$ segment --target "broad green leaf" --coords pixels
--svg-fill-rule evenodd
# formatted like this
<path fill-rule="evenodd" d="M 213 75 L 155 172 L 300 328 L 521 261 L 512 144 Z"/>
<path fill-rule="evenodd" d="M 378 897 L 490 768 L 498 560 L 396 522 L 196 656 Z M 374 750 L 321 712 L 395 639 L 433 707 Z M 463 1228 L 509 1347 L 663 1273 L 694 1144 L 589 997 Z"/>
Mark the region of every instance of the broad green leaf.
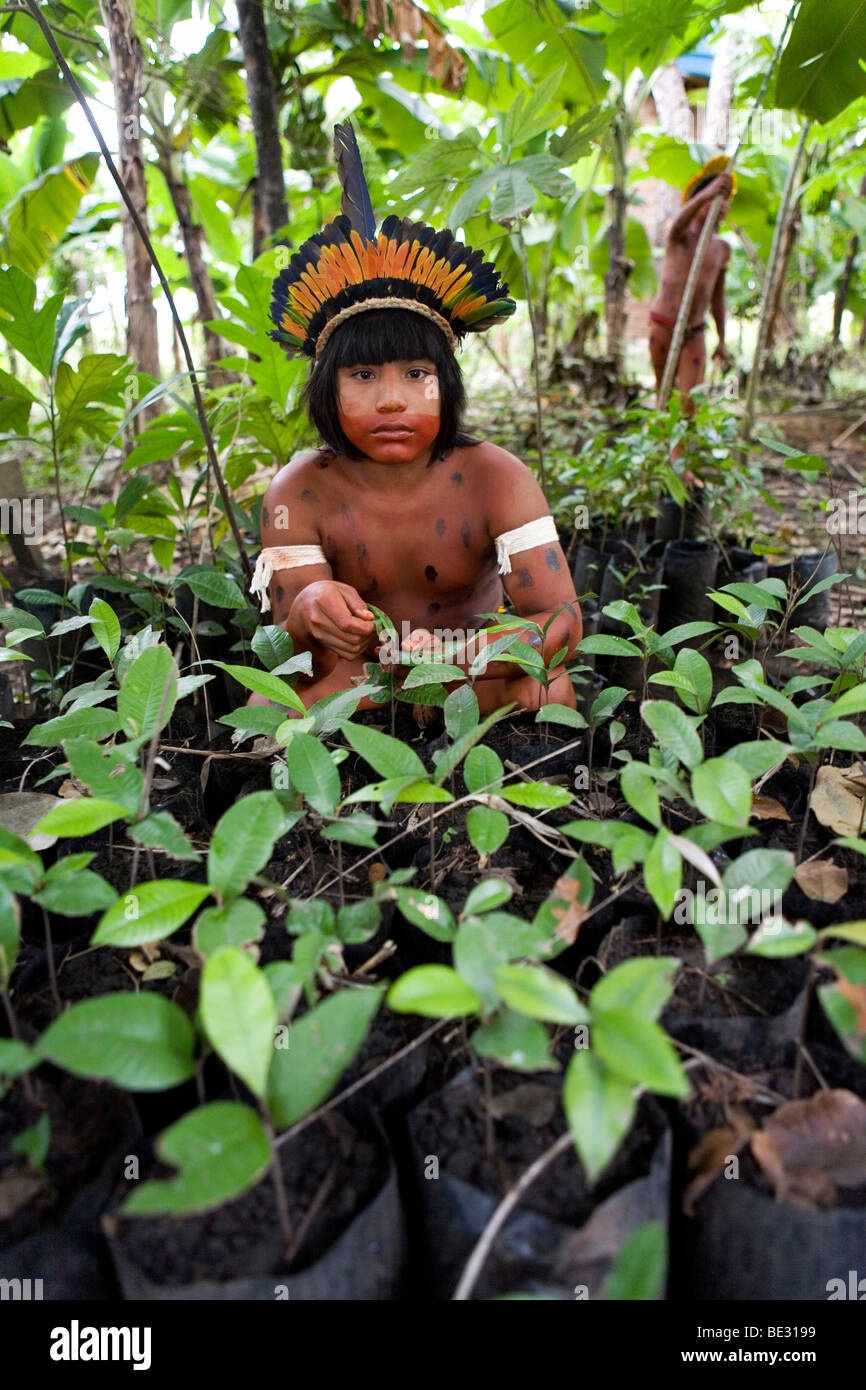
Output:
<path fill-rule="evenodd" d="M 312 1111 L 327 1098 L 362 1045 L 381 1000 L 384 986 L 360 990 L 345 990 L 321 1002 L 289 1026 L 287 1048 L 276 1045 L 268 1080 L 267 1107 L 279 1128 L 287 1128 Z"/>
<path fill-rule="evenodd" d="M 556 1064 L 550 1056 L 550 1037 L 542 1024 L 505 1008 L 500 1011 L 489 1023 L 476 1029 L 471 1038 L 472 1047 L 478 1055 L 491 1058 L 511 1070 L 531 1072 L 556 1069 Z"/>
<path fill-rule="evenodd" d="M 241 946 L 260 940 L 264 930 L 265 913 L 258 903 L 246 898 L 235 898 L 223 907 L 207 907 L 199 914 L 194 927 L 195 949 L 206 958 L 223 946 Z"/>
<path fill-rule="evenodd" d="M 50 880 L 32 899 L 46 909 L 64 917 L 82 917 L 109 907 L 117 900 L 117 892 L 103 877 L 89 870 L 85 869 Z"/>
<path fill-rule="evenodd" d="M 751 780 L 749 774 L 737 761 L 723 757 L 714 757 L 695 767 L 692 776 L 692 793 L 699 809 L 704 816 L 719 823 L 745 827 L 748 823 L 751 810 Z"/>
<path fill-rule="evenodd" d="M 670 751 L 689 768 L 695 767 L 702 759 L 703 753 L 695 722 L 678 707 L 668 701 L 647 701 L 641 704 L 641 714 L 645 722 L 655 735 L 663 749 Z"/>
<path fill-rule="evenodd" d="M 643 957 L 624 962 L 610 970 L 593 988 L 590 1000 L 590 1011 L 593 1015 L 606 1009 L 617 1007 L 632 1010 L 643 1017 L 656 1022 L 674 990 L 675 976 L 682 962 L 676 957 Z"/>
<path fill-rule="evenodd" d="M 94 945 L 109 945 L 133 947 L 163 939 L 182 926 L 211 891 L 208 886 L 179 880 L 157 880 L 141 884 L 120 898 L 102 917 L 92 939 Z"/>
<path fill-rule="evenodd" d="M 118 696 L 117 709 L 123 728 L 130 737 L 148 739 L 159 729 L 164 728 L 171 716 L 176 701 L 178 673 L 173 657 L 165 645 L 161 644 L 146 649 L 137 657 L 123 679 Z"/>
<path fill-rule="evenodd" d="M 61 715 L 31 729 L 23 741 L 24 745 L 54 746 L 73 738 L 82 737 L 99 740 L 117 732 L 121 726 L 121 718 L 115 711 L 98 708 L 83 708 Z"/>
<path fill-rule="evenodd" d="M 366 812 L 360 811 L 344 817 L 335 823 L 325 827 L 321 832 L 323 838 L 375 849 L 377 844 L 376 836 L 380 825 L 373 816 Z"/>
<path fill-rule="evenodd" d="M 114 611 L 106 601 L 98 598 L 91 604 L 88 615 L 93 626 L 94 635 L 111 663 L 119 648 L 121 636 L 121 628 L 120 623 Z"/>
<path fill-rule="evenodd" d="M 152 848 L 162 849 L 171 858 L 181 861 L 198 861 L 200 856 L 176 820 L 168 811 L 154 812 L 128 827 L 128 836 L 136 842 Z"/>
<path fill-rule="evenodd" d="M 775 104 L 779 107 L 796 110 L 813 120 L 827 122 L 844 110 L 847 105 L 866 93 L 866 74 L 859 60 L 866 51 L 866 0 L 802 0 L 792 31 L 781 57 L 776 84 Z"/>
<path fill-rule="evenodd" d="M 127 809 L 116 803 L 98 798 L 82 798 L 71 798 L 47 813 L 32 830 L 32 835 L 45 834 L 54 835 L 61 838 L 88 835 L 128 815 Z"/>
<path fill-rule="evenodd" d="M 401 976 L 390 988 L 386 1000 L 388 1007 L 399 1013 L 415 1013 L 434 1018 L 460 1017 L 478 1013 L 481 1007 L 481 1000 L 467 982 L 451 967 L 440 965 L 423 965 L 414 967 Z"/>
<path fill-rule="evenodd" d="M 610 1162 L 633 1122 L 636 1106 L 631 1085 L 607 1069 L 590 1049 L 578 1049 L 567 1067 L 563 1090 L 563 1104 L 571 1133 L 589 1184 L 593 1185 Z"/>
<path fill-rule="evenodd" d="M 116 748 L 104 749 L 90 739 L 79 737 L 64 740 L 64 750 L 72 772 L 79 780 L 85 784 L 96 798 L 117 803 L 131 813 L 137 813 L 141 806 L 144 787 L 143 775 L 121 750 Z"/>
<path fill-rule="evenodd" d="M 340 774 L 324 745 L 309 733 L 297 733 L 288 747 L 287 756 L 290 777 L 296 790 L 302 793 L 312 808 L 324 816 L 334 814 L 340 795 Z"/>
<path fill-rule="evenodd" d="M 533 809 L 548 809 L 567 805 L 574 799 L 571 793 L 561 787 L 549 783 L 528 781 L 502 786 L 498 791 L 498 795 L 512 804 Z"/>
<path fill-rule="evenodd" d="M 211 1044 L 222 1059 L 259 1098 L 264 1097 L 269 1067 L 274 1053 L 274 1031 L 277 1021 L 277 1013 L 273 995 L 265 977 L 246 952 L 236 946 L 225 946 L 217 949 L 206 961 L 201 977 L 200 1012 L 203 1025 Z"/>
<path fill-rule="evenodd" d="M 223 899 L 230 899 L 242 893 L 250 881 L 270 859 L 274 845 L 283 832 L 284 812 L 273 791 L 259 791 L 246 796 L 226 811 L 214 829 L 208 857 L 208 878 L 210 886 Z"/>
<path fill-rule="evenodd" d="M 852 942 L 857 945 L 866 946 L 866 920 L 862 920 L 828 927 L 821 930 L 818 935 L 823 939 L 828 936 L 842 939 Z"/>
<path fill-rule="evenodd" d="M 292 638 L 283 628 L 272 624 L 268 624 L 256 629 L 251 641 L 252 652 L 268 671 L 272 671 L 275 667 L 288 660 L 295 654 Z"/>
<path fill-rule="evenodd" d="M 768 958 L 783 958 L 804 953 L 812 947 L 817 939 L 817 931 L 806 921 L 791 922 L 781 916 L 765 917 L 745 948 L 749 953 Z"/>
<path fill-rule="evenodd" d="M 74 1004 L 51 1023 L 39 1039 L 36 1050 L 40 1059 L 49 1060 L 77 1075 L 92 1079 L 104 1079 L 131 1091 L 153 1091 L 168 1088 L 190 1079 L 194 1073 L 194 1035 L 191 1023 L 179 1006 L 155 993 L 119 992 Z"/>
<path fill-rule="evenodd" d="M 247 601 L 235 581 L 229 576 L 209 565 L 187 566 L 178 576 L 176 581 L 177 585 L 186 585 L 201 600 L 212 606 L 236 611 L 247 608 Z"/>
<path fill-rule="evenodd" d="M 162 1162 L 180 1170 L 176 1177 L 146 1182 L 135 1189 L 122 1206 L 123 1215 L 188 1215 L 211 1210 L 243 1194 L 261 1179 L 271 1162 L 271 1149 L 262 1121 L 250 1106 L 231 1101 L 218 1101 L 202 1105 L 188 1113 L 162 1133 L 156 1143 L 157 1154 Z"/>
<path fill-rule="evenodd" d="M 649 822 L 657 828 L 661 827 L 661 811 L 658 791 L 646 764 L 633 760 L 624 766 L 620 776 L 620 785 L 622 793 L 629 805 Z"/>
<path fill-rule="evenodd" d="M 20 906 L 6 885 L 0 881 L 0 988 L 6 988 L 17 959 L 20 946 Z"/>
<path fill-rule="evenodd" d="M 668 1243 L 666 1226 L 660 1221 L 650 1221 L 641 1225 L 629 1235 L 620 1249 L 613 1267 L 603 1286 L 602 1297 L 607 1301 L 655 1301 L 663 1298 L 667 1272 Z"/>
<path fill-rule="evenodd" d="M 453 939 L 458 926 L 450 909 L 444 900 L 431 893 L 426 893 L 416 888 L 396 886 L 387 888 L 383 896 L 393 897 L 401 913 L 413 924 L 435 939 L 445 941 Z"/>
<path fill-rule="evenodd" d="M 682 1098 L 689 1094 L 689 1083 L 670 1040 L 658 1024 L 627 1008 L 617 1007 L 592 1014 L 591 1035 L 593 1047 L 602 1061 L 620 1078 L 632 1084 L 641 1084 L 654 1093 Z"/>
<path fill-rule="evenodd" d="M 539 709 L 536 716 L 536 723 L 552 722 L 579 729 L 586 728 L 587 720 L 576 710 L 559 703 L 543 704 Z"/>
<path fill-rule="evenodd" d="M 446 729 L 451 739 L 456 740 L 467 734 L 479 724 L 479 709 L 477 696 L 470 685 L 464 684 L 449 693 L 443 707 Z"/>
<path fill-rule="evenodd" d="M 499 994 L 504 1003 L 517 1012 L 544 1022 L 576 1024 L 589 1022 L 589 1013 L 577 998 L 572 988 L 563 977 L 540 965 L 502 965 L 495 970 L 494 978 Z"/>
<path fill-rule="evenodd" d="M 345 720 L 340 727 L 348 743 L 381 777 L 388 779 L 410 775 L 419 781 L 427 779 L 427 771 L 418 755 L 398 739 L 363 725 L 355 725 Z"/>
<path fill-rule="evenodd" d="M 478 853 L 488 855 L 496 852 L 506 840 L 509 832 L 509 821 L 507 815 L 498 809 L 481 806 L 474 806 L 468 812 L 466 818 L 467 834 Z"/>
<path fill-rule="evenodd" d="M 462 916 L 487 912 L 500 906 L 511 898 L 513 891 L 512 887 L 503 880 L 492 878 L 482 879 L 470 892 L 465 903 Z"/>
<path fill-rule="evenodd" d="M 269 672 L 261 671 L 254 668 L 215 661 L 214 664 L 224 670 L 244 687 L 282 706 L 298 710 L 303 715 L 307 714 L 302 700 L 287 682 Z"/>
<path fill-rule="evenodd" d="M 664 920 L 670 919 L 682 882 L 682 859 L 671 839 L 670 833 L 665 828 L 660 828 L 644 859 L 644 876 L 646 886 Z"/>

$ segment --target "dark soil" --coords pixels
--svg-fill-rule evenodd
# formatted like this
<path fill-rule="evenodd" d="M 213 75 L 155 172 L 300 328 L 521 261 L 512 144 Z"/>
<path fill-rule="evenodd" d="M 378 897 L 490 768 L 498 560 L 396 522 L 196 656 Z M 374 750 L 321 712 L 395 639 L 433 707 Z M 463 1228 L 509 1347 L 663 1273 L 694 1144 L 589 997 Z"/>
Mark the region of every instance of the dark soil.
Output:
<path fill-rule="evenodd" d="M 49 1074 L 43 1068 L 33 1082 L 35 1103 L 28 1102 L 22 1084 L 11 1089 L 0 1108 L 0 1195 L 6 1187 L 11 1209 L 10 1180 L 28 1178 L 39 1181 L 23 1205 L 6 1213 L 6 1200 L 0 1207 L 0 1250 L 29 1236 L 47 1221 L 60 1215 L 65 1207 L 104 1167 L 106 1158 L 130 1128 L 130 1109 L 126 1098 L 111 1085 L 87 1082 L 53 1069 Z M 23 1156 L 12 1149 L 13 1139 L 47 1113 L 50 1124 L 50 1142 L 43 1175 L 37 1175 Z"/>
<path fill-rule="evenodd" d="M 500 1200 L 526 1170 L 565 1131 L 566 1121 L 560 1104 L 562 1075 L 533 1074 L 531 1079 L 491 1067 L 487 1099 L 483 1082 L 468 1072 L 416 1108 L 411 1118 L 416 1157 L 435 1154 L 442 1169 Z M 574 1151 L 566 1151 L 550 1164 L 527 1192 L 523 1205 L 534 1212 L 574 1226 L 583 1224 L 598 1203 L 628 1181 L 647 1173 L 659 1135 L 658 1112 L 644 1105 L 624 1144 L 595 1187 L 588 1188 Z M 508 1095 L 514 1093 L 513 1109 L 509 1108 Z"/>
<path fill-rule="evenodd" d="M 361 1134 L 340 1115 L 331 1113 L 280 1148 L 280 1159 L 293 1229 L 297 1233 L 309 1209 L 327 1180 L 328 1196 L 289 1268 L 285 1264 L 272 1179 L 268 1174 L 251 1191 L 212 1212 L 180 1219 L 166 1217 L 120 1220 L 120 1230 L 125 1252 L 152 1281 L 165 1284 L 187 1284 L 202 1280 L 216 1281 L 300 1271 L 321 1257 L 365 1204 L 373 1198 L 387 1177 L 388 1159 L 385 1144 L 370 1131 Z M 152 1179 L 169 1176 L 171 1170 L 157 1163 L 141 1175 Z"/>

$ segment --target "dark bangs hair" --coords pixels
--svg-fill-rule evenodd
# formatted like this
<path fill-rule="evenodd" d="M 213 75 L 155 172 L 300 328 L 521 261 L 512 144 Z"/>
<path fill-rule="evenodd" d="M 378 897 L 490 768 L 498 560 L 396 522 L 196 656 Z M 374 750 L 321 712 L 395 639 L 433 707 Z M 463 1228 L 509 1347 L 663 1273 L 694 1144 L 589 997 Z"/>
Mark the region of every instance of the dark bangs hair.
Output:
<path fill-rule="evenodd" d="M 339 423 L 337 374 L 338 368 L 362 365 L 378 366 L 396 360 L 429 359 L 435 364 L 439 382 L 440 428 L 433 445 L 431 463 L 459 445 L 473 445 L 480 442 L 460 431 L 466 399 L 461 370 L 442 331 L 430 320 L 415 311 L 394 308 L 370 310 L 350 317 L 337 328 L 327 343 L 306 384 L 302 398 L 309 417 L 325 444 L 336 453 L 358 460 L 364 457 L 345 435 Z"/>
<path fill-rule="evenodd" d="M 696 196 L 714 182 L 718 175 L 714 173 L 710 173 L 701 178 L 700 180 L 691 191 L 688 198 L 690 199 Z"/>

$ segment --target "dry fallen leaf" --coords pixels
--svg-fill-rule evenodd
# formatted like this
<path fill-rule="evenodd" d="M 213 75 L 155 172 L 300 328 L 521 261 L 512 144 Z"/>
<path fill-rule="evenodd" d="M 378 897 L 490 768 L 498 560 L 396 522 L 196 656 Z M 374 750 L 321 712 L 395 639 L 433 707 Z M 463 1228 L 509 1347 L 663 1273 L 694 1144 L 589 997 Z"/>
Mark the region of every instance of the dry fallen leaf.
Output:
<path fill-rule="evenodd" d="M 841 836 L 852 837 L 859 836 L 864 813 L 864 792 L 845 774 L 848 770 L 826 765 L 818 769 L 815 785 L 810 797 L 810 807 L 819 822 Z"/>
<path fill-rule="evenodd" d="M 866 1103 L 851 1091 L 840 1089 L 821 1090 L 810 1099 L 784 1104 L 764 1122 L 763 1129 L 752 1135 L 751 1144 L 755 1158 L 774 1186 L 777 1199 L 803 1206 L 830 1206 L 836 1203 L 838 1187 L 855 1187 L 866 1183 Z"/>
<path fill-rule="evenodd" d="M 787 821 L 791 819 L 787 811 L 777 799 L 759 794 L 752 797 L 752 803 L 751 816 L 761 820 L 767 820 L 774 819 Z"/>
<path fill-rule="evenodd" d="M 384 881 L 387 877 L 387 869 L 385 865 L 379 862 L 375 862 L 368 868 L 368 882 L 371 884 Z"/>
<path fill-rule="evenodd" d="M 52 794 L 28 791 L 16 791 L 0 795 L 0 826 L 21 838 L 35 851 L 41 851 L 50 847 L 56 843 L 57 836 L 50 834 L 31 835 L 32 828 L 49 812 L 63 803 L 62 799 Z"/>
<path fill-rule="evenodd" d="M 557 1092 L 552 1088 L 528 1081 L 492 1098 L 489 1104 L 489 1111 L 495 1119 L 501 1119 L 515 1114 L 537 1128 L 551 1122 L 558 1106 Z"/>
<path fill-rule="evenodd" d="M 845 999 L 852 1005 L 856 1013 L 858 1030 L 862 1035 L 866 1037 L 866 984 L 854 984 L 837 972 L 836 986 Z"/>
<path fill-rule="evenodd" d="M 722 1127 L 709 1130 L 689 1152 L 687 1163 L 688 1171 L 693 1174 L 683 1194 L 682 1207 L 684 1214 L 690 1217 L 694 1216 L 697 1201 L 723 1171 L 729 1158 L 738 1154 L 749 1137 L 751 1126 L 747 1118 L 738 1119 L 737 1127 Z"/>
<path fill-rule="evenodd" d="M 44 1187 L 41 1179 L 30 1174 L 13 1172 L 0 1179 L 0 1220 L 8 1220 L 29 1203 Z"/>
<path fill-rule="evenodd" d="M 588 913 L 588 907 L 579 903 L 580 883 L 566 874 L 557 879 L 552 890 L 552 896 L 563 900 L 564 906 L 552 905 L 551 912 L 558 924 L 554 934 L 558 939 L 563 940 L 569 945 L 573 945 L 577 938 L 580 925 Z"/>
<path fill-rule="evenodd" d="M 847 892 L 849 884 L 848 870 L 830 860 L 813 860 L 797 866 L 794 874 L 795 880 L 804 892 L 812 899 L 832 904 L 838 902 Z"/>

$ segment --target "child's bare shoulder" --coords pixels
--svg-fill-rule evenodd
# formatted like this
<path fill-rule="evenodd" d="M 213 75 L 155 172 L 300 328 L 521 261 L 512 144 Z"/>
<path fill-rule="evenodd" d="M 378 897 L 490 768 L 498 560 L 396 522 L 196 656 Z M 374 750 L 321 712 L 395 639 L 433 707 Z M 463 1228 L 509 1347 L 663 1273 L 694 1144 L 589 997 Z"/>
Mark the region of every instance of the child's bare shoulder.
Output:
<path fill-rule="evenodd" d="M 476 445 L 465 446 L 455 451 L 455 456 L 459 455 L 461 465 L 471 479 L 486 482 L 495 477 L 501 480 L 509 479 L 518 479 L 532 475 L 526 464 L 519 458 L 502 447 L 488 441 L 483 441 Z"/>
<path fill-rule="evenodd" d="M 494 535 L 547 513 L 549 509 L 536 479 L 530 468 L 518 457 L 498 445 L 486 441 L 463 450 L 466 474 L 477 487 L 477 494 L 484 499 L 486 519 L 490 532 Z"/>
<path fill-rule="evenodd" d="M 278 504 L 291 498 L 298 500 L 307 500 L 302 494 L 315 492 L 315 481 L 320 479 L 322 471 L 334 458 L 332 451 L 325 448 L 312 448 L 303 451 L 291 458 L 276 474 L 269 485 L 265 495 L 265 501 L 270 504 Z"/>

